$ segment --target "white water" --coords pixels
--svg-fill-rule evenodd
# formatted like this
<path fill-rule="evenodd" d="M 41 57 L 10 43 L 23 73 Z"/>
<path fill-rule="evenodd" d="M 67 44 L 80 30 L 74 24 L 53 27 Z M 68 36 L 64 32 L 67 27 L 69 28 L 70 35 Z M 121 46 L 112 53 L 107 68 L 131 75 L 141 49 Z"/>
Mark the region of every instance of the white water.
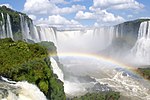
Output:
<path fill-rule="evenodd" d="M 1 35 L 0 33 L 0 38 L 12 38 L 13 40 L 13 36 L 12 31 L 10 17 L 8 13 L 6 16 L 6 22 L 5 20 L 3 12 L 2 14 L 1 12 L 2 20 L 0 25 L 1 29 L 0 27 L 1 31 L 0 29 L 1 33 L 0 31 Z M 6 23 L 6 24 L 5 25 L 5 23 Z"/>
<path fill-rule="evenodd" d="M 16 82 L 15 85 L 13 81 L 13 85 L 11 82 L 10 84 L 11 81 L 8 82 L 10 83 L 1 83 L 0 84 L 3 84 L 3 87 L 0 87 L 1 88 L 3 88 L 7 90 L 8 92 L 8 96 L 5 98 L 1 98 L 1 100 L 47 100 L 43 93 L 38 89 L 38 87 L 25 81 L 23 82 Z"/>
<path fill-rule="evenodd" d="M 102 83 L 104 84 L 108 84 L 108 86 L 112 88 L 116 91 L 120 92 L 121 94 L 122 95 L 131 99 L 132 100 L 150 100 L 150 95 L 149 97 L 150 91 L 149 89 L 150 87 L 148 80 L 146 83 L 146 80 L 134 78 L 134 77 L 127 75 L 128 76 L 123 76 L 123 71 L 119 72 L 116 72 L 114 69 L 114 71 L 116 74 L 110 78 L 98 79 L 97 80 Z"/>
<path fill-rule="evenodd" d="M 22 38 L 27 41 L 27 39 L 33 40 L 32 39 L 29 27 L 28 25 L 29 25 L 28 21 L 23 15 L 19 14 L 20 16 L 20 21 L 22 34 Z M 32 34 L 33 34 L 33 33 L 32 32 Z"/>
<path fill-rule="evenodd" d="M 7 37 L 14 39 L 13 38 L 13 37 L 11 25 L 10 18 L 9 14 L 7 14 L 6 29 L 7 33 Z"/>
<path fill-rule="evenodd" d="M 139 29 L 138 35 L 138 39 L 131 51 L 132 51 L 132 53 L 138 58 L 136 59 L 140 59 L 138 60 L 146 64 L 150 64 L 150 21 L 146 21 L 148 22 L 142 22 Z"/>
<path fill-rule="evenodd" d="M 116 28 L 112 27 L 100 27 L 98 28 L 91 29 L 77 30 L 60 31 L 57 31 L 57 39 L 58 47 L 57 45 L 58 51 L 59 52 L 89 52 L 87 53 L 94 52 L 99 52 L 99 51 L 104 49 L 106 48 L 112 43 L 113 39 L 115 39 L 118 33 L 118 29 L 117 31 Z"/>
<path fill-rule="evenodd" d="M 58 76 L 58 80 L 59 78 L 63 83 L 64 81 L 64 76 L 62 71 L 59 67 L 57 63 L 54 59 L 55 58 L 50 57 L 51 64 L 53 71 L 53 73 L 57 75 Z"/>
<path fill-rule="evenodd" d="M 23 39 L 27 41 L 28 39 L 33 41 L 36 42 L 46 41 L 50 41 L 55 43 L 56 46 L 57 43 L 56 36 L 54 28 L 46 26 L 34 26 L 31 20 L 29 20 L 22 15 L 20 13 L 21 24 L 21 28 Z"/>
<path fill-rule="evenodd" d="M 57 41 L 55 32 L 54 28 L 46 26 L 38 26 L 36 27 L 37 29 L 38 34 L 39 32 L 40 41 L 50 41 L 54 43 L 56 44 L 54 45 L 57 45 Z"/>
<path fill-rule="evenodd" d="M 1 14 L 2 18 L 1 25 L 1 30 L 2 28 L 1 33 L 1 37 L 0 38 L 5 38 L 6 37 L 5 24 L 4 14 L 2 12 Z"/>
<path fill-rule="evenodd" d="M 123 100 L 150 100 L 150 95 L 149 97 L 150 91 L 150 85 L 148 81 L 142 78 L 134 73 L 123 68 L 119 65 L 108 61 L 99 60 L 91 58 L 78 57 L 78 56 L 69 57 L 65 56 L 67 57 L 60 57 L 60 60 L 64 65 L 66 72 L 69 72 L 73 74 L 73 75 L 82 76 L 89 75 L 87 76 L 93 77 L 99 82 L 102 84 L 108 84 L 107 86 L 112 88 L 113 91 L 117 91 L 120 92 L 123 97 Z M 91 88 L 96 83 L 94 82 L 85 82 L 83 83 L 81 82 L 77 79 L 72 78 L 72 80 L 71 81 L 66 79 L 64 82 L 65 93 L 70 96 L 75 96 L 82 95 L 88 92 L 87 89 L 87 88 Z M 120 68 L 122 70 L 117 70 L 116 68 Z M 69 75 L 70 77 L 72 76 L 70 75 Z"/>

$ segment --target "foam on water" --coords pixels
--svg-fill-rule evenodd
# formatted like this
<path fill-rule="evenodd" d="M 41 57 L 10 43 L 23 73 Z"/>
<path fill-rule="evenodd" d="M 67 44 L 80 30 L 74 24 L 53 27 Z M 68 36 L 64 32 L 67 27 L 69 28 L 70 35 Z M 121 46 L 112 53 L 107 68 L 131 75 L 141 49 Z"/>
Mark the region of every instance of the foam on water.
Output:
<path fill-rule="evenodd" d="M 111 62 L 101 60 L 97 60 L 92 58 L 87 58 L 79 56 L 72 56 L 72 60 L 71 57 L 64 57 L 60 58 L 60 60 L 64 65 L 66 69 L 64 70 L 67 72 L 73 73 L 73 75 L 73 76 L 78 75 L 83 76 L 87 75 L 91 77 L 94 77 L 98 83 L 99 82 L 101 84 L 108 84 L 106 85 L 112 89 L 112 90 L 120 92 L 122 96 L 129 98 L 128 100 L 149 100 L 150 98 L 149 93 L 150 95 L 150 86 L 149 82 L 141 77 L 135 73 L 117 64 L 114 64 Z M 88 88 L 93 87 L 95 83 L 93 81 L 92 83 L 90 82 L 83 83 L 75 79 L 75 80 L 70 81 L 66 79 L 64 82 L 65 93 L 68 95 L 73 96 L 79 95 L 80 94 L 84 94 L 88 92 L 87 89 Z M 67 61 L 70 59 L 72 61 Z M 70 77 L 72 74 L 69 74 Z"/>
<path fill-rule="evenodd" d="M 25 81 L 21 82 L 7 81 L 9 79 L 3 78 L 1 79 L 5 79 L 3 80 L 7 82 L 0 82 L 1 86 L 0 84 L 1 88 L 0 86 L 1 89 L 0 90 L 3 89 L 7 92 L 5 95 L 1 96 L 2 95 L 1 93 L 0 97 L 4 97 L 3 96 L 5 97 L 0 99 L 3 100 L 47 100 L 45 96 L 39 89 L 36 85 L 31 84 Z M 7 94 L 8 92 L 8 96 Z"/>

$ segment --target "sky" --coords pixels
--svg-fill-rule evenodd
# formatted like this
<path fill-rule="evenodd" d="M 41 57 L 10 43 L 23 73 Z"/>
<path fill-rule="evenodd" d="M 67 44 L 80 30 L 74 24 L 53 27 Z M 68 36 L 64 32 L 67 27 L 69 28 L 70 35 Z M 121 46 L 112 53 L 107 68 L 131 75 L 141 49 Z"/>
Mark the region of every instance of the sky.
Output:
<path fill-rule="evenodd" d="M 91 27 L 96 26 L 94 27 L 113 25 L 127 21 L 132 20 L 134 20 L 140 18 L 149 18 L 150 16 L 150 0 L 0 0 L 0 6 L 5 5 L 8 7 L 13 9 L 27 14 L 34 22 L 34 24 L 39 25 L 48 25 L 58 27 Z"/>

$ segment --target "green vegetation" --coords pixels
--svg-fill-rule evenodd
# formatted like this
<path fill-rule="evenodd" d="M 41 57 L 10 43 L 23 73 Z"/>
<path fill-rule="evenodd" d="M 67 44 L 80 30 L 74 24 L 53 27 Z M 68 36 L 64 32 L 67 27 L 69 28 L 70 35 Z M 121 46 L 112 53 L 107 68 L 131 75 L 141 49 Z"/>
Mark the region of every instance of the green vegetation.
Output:
<path fill-rule="evenodd" d="M 148 68 L 138 68 L 138 70 L 137 71 L 145 78 L 149 80 L 150 80 L 150 66 L 145 66 Z"/>
<path fill-rule="evenodd" d="M 51 69 L 51 64 L 50 60 L 48 56 L 47 48 L 43 47 L 38 44 L 29 44 L 25 42 L 21 41 L 17 41 L 15 42 L 11 40 L 13 39 L 7 38 L 5 39 L 1 39 L 0 42 L 0 76 L 3 76 L 11 79 L 15 81 L 22 81 L 24 80 L 37 85 L 40 89 L 40 90 L 44 92 L 48 99 L 53 100 L 65 100 L 65 95 L 64 91 L 63 84 L 60 80 L 58 80 L 56 75 L 54 75 Z M 54 45 L 50 44 L 52 48 L 55 48 Z"/>
<path fill-rule="evenodd" d="M 54 57 L 57 53 L 56 50 L 57 52 L 56 47 L 53 42 L 43 41 L 39 43 L 38 44 L 40 45 L 46 48 L 47 48 L 48 52 L 50 52 L 50 55 L 54 55 Z"/>
<path fill-rule="evenodd" d="M 119 100 L 120 96 L 120 93 L 119 92 L 115 92 L 111 91 L 113 92 L 109 92 L 95 93 L 88 93 L 83 96 L 79 97 L 72 98 L 71 100 Z"/>
<path fill-rule="evenodd" d="M 123 24 L 127 26 L 131 26 L 135 25 L 137 26 L 138 25 L 143 22 L 146 21 L 150 21 L 150 19 L 138 19 L 131 21 L 127 21 L 123 23 L 119 24 L 119 25 Z M 137 24 L 137 25 L 136 25 L 136 24 Z"/>
<path fill-rule="evenodd" d="M 135 23 L 140 23 L 146 21 L 150 21 L 150 19 L 137 19 L 133 21 L 129 21 Z"/>

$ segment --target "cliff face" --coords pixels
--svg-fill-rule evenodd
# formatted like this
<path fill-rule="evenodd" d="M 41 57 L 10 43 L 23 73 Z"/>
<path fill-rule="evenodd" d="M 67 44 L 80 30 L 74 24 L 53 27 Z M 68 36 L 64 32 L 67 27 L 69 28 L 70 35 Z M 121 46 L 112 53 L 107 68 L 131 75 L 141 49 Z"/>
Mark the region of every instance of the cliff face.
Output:
<path fill-rule="evenodd" d="M 114 28 L 115 32 L 114 32 L 117 36 L 114 37 L 110 45 L 102 51 L 99 53 L 102 53 L 107 56 L 124 56 L 128 54 L 125 54 L 131 52 L 131 50 L 135 45 L 138 39 L 139 31 L 140 27 L 142 22 L 145 22 L 150 21 L 150 19 L 139 19 L 131 21 L 130 21 L 119 24 L 114 26 L 115 30 Z"/>
<path fill-rule="evenodd" d="M 129 45 L 134 46 L 135 42 L 137 41 L 139 28 L 140 28 L 140 24 L 145 21 L 149 21 L 150 19 L 136 19 L 138 20 L 129 21 L 116 25 L 113 27 L 117 28 L 119 34 L 120 34 L 119 38 L 121 38 L 127 42 L 125 43 L 131 44 Z"/>
<path fill-rule="evenodd" d="M 15 11 L 5 7 L 6 6 L 2 6 L 1 8 L 0 6 L 0 38 L 12 38 L 14 40 L 23 40 L 23 41 L 35 43 L 35 42 L 48 41 L 56 42 L 56 35 L 55 28 L 50 27 L 46 26 L 48 27 L 44 27 L 38 26 L 40 27 L 35 26 L 30 18 L 26 15 L 22 13 L 18 12 Z"/>
<path fill-rule="evenodd" d="M 7 6 L 4 6 L 0 7 L 0 33 L 4 35 L 3 36 L 1 35 L 0 37 L 2 38 L 9 37 L 11 37 L 7 35 L 11 33 L 10 32 L 12 32 L 13 38 L 15 40 L 21 40 L 23 38 L 21 32 L 22 32 L 21 27 L 21 22 L 20 15 L 23 15 L 24 17 L 27 21 L 32 23 L 32 20 L 25 14 L 18 12 L 6 7 Z M 8 25 L 10 22 L 10 26 Z M 9 16 L 9 20 L 8 18 Z M 9 28 L 9 31 L 8 30 Z"/>

